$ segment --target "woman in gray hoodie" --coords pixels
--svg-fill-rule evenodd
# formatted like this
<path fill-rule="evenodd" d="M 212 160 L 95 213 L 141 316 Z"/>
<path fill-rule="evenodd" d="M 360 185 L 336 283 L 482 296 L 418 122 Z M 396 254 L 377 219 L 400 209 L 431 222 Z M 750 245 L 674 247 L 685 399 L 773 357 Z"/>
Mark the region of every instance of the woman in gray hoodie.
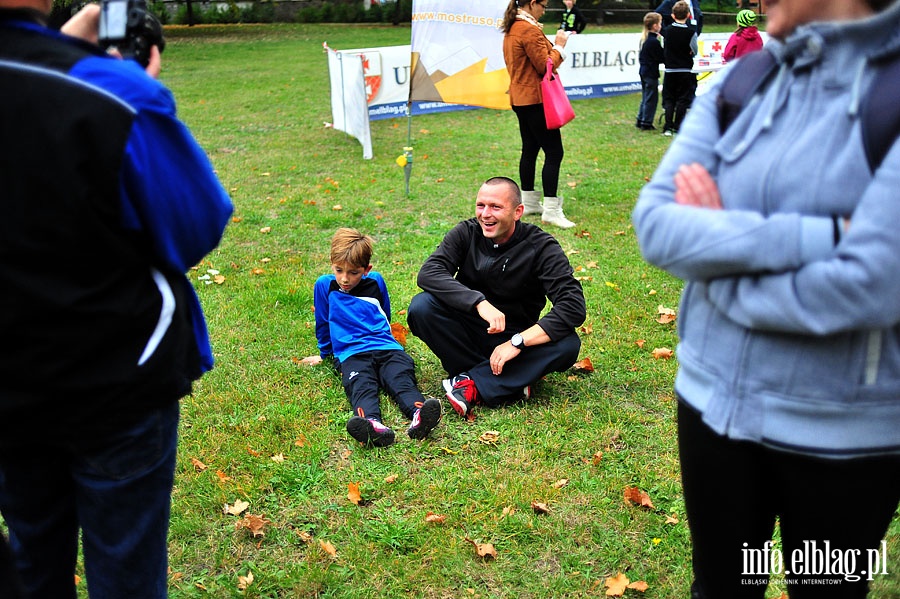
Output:
<path fill-rule="evenodd" d="M 697 101 L 634 209 L 633 220 L 643 255 L 649 262 L 686 281 L 679 314 L 679 371 L 674 385 L 678 397 L 679 447 L 686 509 L 693 543 L 694 598 L 762 598 L 771 574 L 782 574 L 791 598 L 866 597 L 869 583 L 899 563 L 882 540 L 900 499 L 900 151 L 896 138 L 879 166 L 870 169 L 863 146 L 860 106 L 885 88 L 876 78 L 876 63 L 900 53 L 900 0 L 782 0 L 767 2 L 767 50 L 775 56 L 775 72 L 723 133 L 716 101 L 727 71 Z M 771 544 L 777 520 L 782 542 Z"/>

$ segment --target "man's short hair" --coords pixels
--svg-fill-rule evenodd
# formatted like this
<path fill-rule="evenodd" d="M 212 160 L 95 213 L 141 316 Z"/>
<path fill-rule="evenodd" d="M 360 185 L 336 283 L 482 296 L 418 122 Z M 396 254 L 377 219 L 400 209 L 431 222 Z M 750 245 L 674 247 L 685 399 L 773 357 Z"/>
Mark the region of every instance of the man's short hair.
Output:
<path fill-rule="evenodd" d="M 351 228 L 341 228 L 332 236 L 330 257 L 332 264 L 346 264 L 361 268 L 369 267 L 373 250 L 373 238 L 362 234 L 358 230 Z"/>
<path fill-rule="evenodd" d="M 685 20 L 689 16 L 690 12 L 690 6 L 686 0 L 680 0 L 675 3 L 672 9 L 672 14 L 675 19 L 681 20 Z"/>
<path fill-rule="evenodd" d="M 522 203 L 521 195 L 521 191 L 518 184 L 513 180 L 507 177 L 501 176 L 497 176 L 488 179 L 483 185 L 498 185 L 503 184 L 508 186 L 510 190 L 510 198 L 512 201 L 512 207 L 514 208 Z"/>

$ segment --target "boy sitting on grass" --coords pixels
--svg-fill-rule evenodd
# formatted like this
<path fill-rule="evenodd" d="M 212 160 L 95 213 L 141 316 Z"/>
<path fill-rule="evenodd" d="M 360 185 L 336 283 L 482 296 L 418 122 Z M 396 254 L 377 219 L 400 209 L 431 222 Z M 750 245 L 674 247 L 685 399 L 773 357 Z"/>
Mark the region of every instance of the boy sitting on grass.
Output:
<path fill-rule="evenodd" d="M 403 414 L 412 420 L 406 432 L 413 439 L 423 439 L 438 425 L 442 414 L 441 402 L 434 398 L 425 399 L 418 389 L 412 359 L 394 338 L 390 326 L 390 300 L 384 279 L 370 264 L 373 240 L 355 229 L 341 228 L 333 235 L 330 254 L 332 274 L 319 276 L 314 286 L 314 300 L 317 344 L 322 360 L 332 360 L 339 373 L 353 412 L 345 427 L 353 438 L 367 446 L 386 447 L 394 442 L 395 432 L 382 423 L 379 389 L 384 389 L 397 404 Z"/>

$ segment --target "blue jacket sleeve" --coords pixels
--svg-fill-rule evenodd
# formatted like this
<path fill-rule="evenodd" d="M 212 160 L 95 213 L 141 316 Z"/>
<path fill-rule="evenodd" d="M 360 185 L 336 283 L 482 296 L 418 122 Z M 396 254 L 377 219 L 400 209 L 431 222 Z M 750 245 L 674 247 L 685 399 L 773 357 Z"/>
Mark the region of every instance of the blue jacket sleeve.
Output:
<path fill-rule="evenodd" d="M 643 256 L 649 262 L 684 280 L 707 281 L 717 277 L 792 270 L 812 261 L 827 258 L 833 253 L 833 224 L 830 217 L 784 213 L 763 214 L 753 210 L 729 209 L 728 194 L 736 192 L 729 189 L 721 190 L 725 210 L 713 210 L 677 204 L 674 199 L 675 189 L 674 176 L 680 166 L 696 162 L 702 164 L 715 178 L 719 164 L 716 148 L 720 141 L 716 103 L 717 87 L 715 82 L 709 91 L 696 98 L 680 132 L 661 161 L 651 180 L 642 190 L 632 215 L 632 219 Z M 720 84 L 724 73 L 716 77 Z"/>
<path fill-rule="evenodd" d="M 900 237 L 896 230 L 896 223 L 900 221 L 900 206 L 896 192 L 900 185 L 900 143 L 896 141 L 891 151 L 862 195 L 859 204 L 853 213 L 850 226 L 830 259 L 814 261 L 794 270 L 755 276 L 732 277 L 709 282 L 708 296 L 710 300 L 731 319 L 744 326 L 757 329 L 806 334 L 825 335 L 853 330 L 886 328 L 900 324 L 900 275 Z"/>
<path fill-rule="evenodd" d="M 329 324 L 329 306 L 328 291 L 332 275 L 323 275 L 317 279 L 314 285 L 314 302 L 315 324 L 315 331 L 320 357 L 324 358 L 333 354 Z"/>

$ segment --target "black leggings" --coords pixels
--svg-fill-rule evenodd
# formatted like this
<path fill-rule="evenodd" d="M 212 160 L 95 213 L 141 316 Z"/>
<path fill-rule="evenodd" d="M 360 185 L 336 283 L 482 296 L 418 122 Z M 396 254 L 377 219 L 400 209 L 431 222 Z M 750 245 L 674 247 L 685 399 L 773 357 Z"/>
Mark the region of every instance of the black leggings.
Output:
<path fill-rule="evenodd" d="M 896 555 L 887 556 L 881 543 L 900 500 L 900 455 L 840 460 L 827 460 L 773 450 L 752 442 L 730 440 L 714 433 L 694 410 L 678 402 L 678 433 L 684 495 L 693 546 L 694 596 L 699 599 L 763 599 L 766 590 L 766 571 L 788 570 L 785 580 L 790 599 L 865 598 L 868 588 L 869 557 L 876 561 L 871 568 L 875 578 L 897 567 Z M 832 575 L 823 574 L 824 566 L 815 564 L 812 560 L 829 554 L 844 557 L 837 563 L 829 556 Z M 773 548 L 779 552 L 773 561 L 772 548 L 768 548 L 778 517 L 782 542 Z M 790 569 L 804 564 L 810 572 L 797 574 Z M 846 580 L 854 574 L 861 575 L 858 581 Z"/>
<path fill-rule="evenodd" d="M 522 146 L 519 165 L 520 184 L 523 191 L 535 190 L 535 176 L 537 156 L 540 150 L 544 150 L 544 162 L 541 175 L 543 195 L 547 197 L 557 197 L 560 166 L 564 155 L 560 129 L 547 129 L 542 104 L 522 106 L 511 106 L 518 118 Z"/>

